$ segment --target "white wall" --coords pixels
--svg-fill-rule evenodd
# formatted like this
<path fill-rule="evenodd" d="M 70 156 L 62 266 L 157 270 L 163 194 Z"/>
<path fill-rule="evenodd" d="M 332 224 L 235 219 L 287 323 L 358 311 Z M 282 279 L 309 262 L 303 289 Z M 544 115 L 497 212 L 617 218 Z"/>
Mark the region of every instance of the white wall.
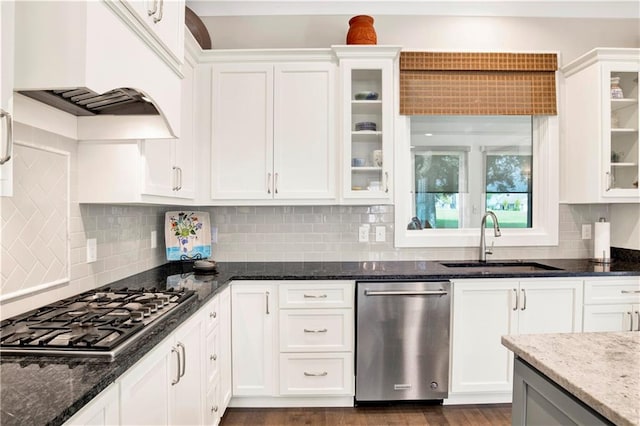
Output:
<path fill-rule="evenodd" d="M 378 44 L 399 45 L 408 50 L 419 49 L 484 51 L 506 50 L 521 51 L 556 51 L 561 53 L 561 65 L 596 47 L 640 47 L 640 19 L 599 19 L 469 17 L 417 16 L 374 16 Z M 345 44 L 349 16 L 248 16 L 244 17 L 201 17 L 211 36 L 213 49 L 252 48 L 325 48 L 335 44 Z"/>

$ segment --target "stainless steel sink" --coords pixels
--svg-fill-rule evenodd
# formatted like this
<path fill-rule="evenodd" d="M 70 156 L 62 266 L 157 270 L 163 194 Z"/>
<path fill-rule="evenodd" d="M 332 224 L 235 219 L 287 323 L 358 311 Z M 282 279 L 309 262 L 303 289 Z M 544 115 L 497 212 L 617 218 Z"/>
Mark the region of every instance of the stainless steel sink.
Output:
<path fill-rule="evenodd" d="M 552 271 L 563 270 L 559 268 L 534 262 L 506 261 L 504 262 L 441 262 L 440 264 L 448 268 L 464 269 L 466 271 L 505 273 L 511 272 L 515 273 L 520 272 L 529 272 Z"/>

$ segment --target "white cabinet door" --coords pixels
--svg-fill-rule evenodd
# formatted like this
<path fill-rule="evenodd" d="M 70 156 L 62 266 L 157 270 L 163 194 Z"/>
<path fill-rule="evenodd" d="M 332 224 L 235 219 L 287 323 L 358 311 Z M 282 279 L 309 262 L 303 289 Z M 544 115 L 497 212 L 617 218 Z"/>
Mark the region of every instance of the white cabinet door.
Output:
<path fill-rule="evenodd" d="M 219 298 L 219 366 L 220 376 L 219 401 L 220 417 L 224 414 L 232 395 L 232 368 L 231 349 L 232 345 L 231 336 L 231 289 L 229 288 L 220 293 Z"/>
<path fill-rule="evenodd" d="M 582 311 L 583 289 L 582 281 L 557 281 L 545 279 L 538 279 L 520 283 L 520 296 L 518 309 L 519 315 L 517 334 L 546 333 L 562 333 L 579 332 L 582 328 Z"/>
<path fill-rule="evenodd" d="M 213 66 L 212 85 L 211 197 L 215 199 L 243 199 L 260 200 L 273 199 L 273 65 L 260 64 L 217 64 Z"/>
<path fill-rule="evenodd" d="M 171 401 L 172 407 L 170 425 L 194 425 L 202 423 L 203 404 L 202 397 L 202 385 L 203 381 L 202 360 L 205 350 L 203 323 L 197 314 L 190 319 L 175 333 L 174 348 L 180 352 L 181 369 L 178 374 L 178 383 L 171 382 Z"/>
<path fill-rule="evenodd" d="M 289 63 L 275 65 L 274 114 L 274 198 L 283 199 L 335 199 L 336 136 L 335 131 L 335 86 L 334 81 L 335 65 L 328 63 Z"/>
<path fill-rule="evenodd" d="M 582 281 L 568 280 L 531 279 L 527 280 L 465 280 L 454 283 L 452 351 L 451 393 L 459 396 L 466 394 L 476 396 L 500 392 L 500 400 L 507 401 L 512 390 L 513 354 L 501 344 L 501 336 L 510 334 L 576 332 L 582 330 Z"/>
<path fill-rule="evenodd" d="M 195 195 L 195 164 L 194 157 L 195 153 L 193 104 L 194 100 L 194 69 L 190 61 L 186 60 L 183 66 L 181 121 L 181 133 L 180 138 L 173 140 L 146 140 L 141 143 L 140 151 L 142 158 L 142 165 L 144 169 L 142 187 L 143 194 L 160 196 L 192 199 Z"/>
<path fill-rule="evenodd" d="M 120 423 L 128 425 L 156 425 L 179 424 L 190 425 L 202 423 L 204 407 L 202 360 L 204 353 L 204 340 L 203 323 L 200 315 L 196 314 L 188 320 L 168 339 L 162 342 L 126 373 L 120 380 L 120 400 L 121 414 Z"/>
<path fill-rule="evenodd" d="M 181 0 L 126 0 L 125 5 L 137 15 L 138 19 L 165 48 L 177 59 L 182 60 L 184 49 L 184 30 L 185 2 Z"/>
<path fill-rule="evenodd" d="M 13 196 L 13 158 L 8 158 L 12 156 L 12 135 L 11 135 L 13 107 L 13 86 L 14 64 L 14 1 L 4 1 L 0 3 L 0 164 L 0 184 L 0 196 Z"/>
<path fill-rule="evenodd" d="M 171 341 L 165 341 L 156 347 L 124 375 L 120 380 L 120 405 L 121 411 L 120 424 L 127 425 L 164 425 L 169 424 L 172 417 L 172 411 L 170 384 L 178 372 L 176 365 L 178 358 L 178 353 L 172 350 Z"/>
<path fill-rule="evenodd" d="M 120 410 L 119 405 L 118 384 L 111 384 L 97 396 L 92 400 L 65 423 L 66 426 L 105 426 L 119 424 L 119 416 Z"/>
<path fill-rule="evenodd" d="M 276 375 L 274 357 L 274 334 L 277 311 L 277 290 L 275 285 L 269 284 L 258 284 L 243 282 L 239 284 L 232 283 L 232 336 L 233 396 L 269 396 L 275 393 L 275 379 Z"/>
<path fill-rule="evenodd" d="M 512 353 L 501 344 L 501 336 L 511 334 L 517 330 L 517 313 L 514 309 L 517 296 L 518 281 L 501 281 L 481 280 L 475 281 L 453 282 L 453 308 L 451 392 L 458 393 L 510 391 L 512 386 Z"/>

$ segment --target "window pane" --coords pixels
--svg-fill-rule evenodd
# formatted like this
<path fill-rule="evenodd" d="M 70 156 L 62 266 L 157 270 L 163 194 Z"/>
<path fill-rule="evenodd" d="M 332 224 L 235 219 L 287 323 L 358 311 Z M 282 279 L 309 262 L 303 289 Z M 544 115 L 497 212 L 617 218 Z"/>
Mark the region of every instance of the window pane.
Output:
<path fill-rule="evenodd" d="M 486 173 L 486 209 L 494 211 L 502 228 L 531 228 L 532 216 L 531 171 L 531 155 L 509 154 L 500 155 L 488 154 L 485 161 Z"/>
<path fill-rule="evenodd" d="M 441 153 L 426 151 L 414 154 L 415 195 L 416 217 L 418 217 L 425 228 L 459 228 L 460 212 L 458 206 L 458 195 L 460 184 L 461 168 L 464 164 L 463 153 Z"/>

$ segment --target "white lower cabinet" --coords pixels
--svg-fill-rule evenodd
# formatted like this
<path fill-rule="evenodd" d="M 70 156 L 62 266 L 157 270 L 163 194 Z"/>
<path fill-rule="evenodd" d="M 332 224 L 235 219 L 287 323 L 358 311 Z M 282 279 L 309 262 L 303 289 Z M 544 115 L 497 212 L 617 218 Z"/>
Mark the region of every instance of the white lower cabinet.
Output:
<path fill-rule="evenodd" d="M 513 355 L 501 343 L 501 336 L 511 334 L 569 332 L 582 331 L 582 295 L 583 285 L 581 280 L 549 279 L 537 278 L 523 280 L 509 279 L 457 280 L 453 282 L 451 365 L 451 388 L 448 403 L 510 402 L 512 389 Z"/>
<path fill-rule="evenodd" d="M 591 278 L 585 280 L 584 311 L 583 331 L 588 332 L 621 331 L 640 331 L 640 277 L 621 277 L 602 279 Z"/>
<path fill-rule="evenodd" d="M 118 424 L 120 410 L 119 405 L 118 384 L 111 384 L 90 402 L 66 422 L 65 425 L 90 426 L 104 426 Z"/>
<path fill-rule="evenodd" d="M 265 281 L 261 282 L 237 281 L 232 282 L 233 366 L 233 391 L 232 406 L 334 406 L 353 405 L 354 379 L 354 281 L 323 281 L 309 280 L 305 281 Z"/>
<path fill-rule="evenodd" d="M 120 379 L 120 424 L 160 424 L 185 425 L 201 424 L 203 411 L 201 393 L 203 341 L 203 325 L 200 315 L 196 314 L 183 325 L 169 338 L 163 342 L 141 360 Z"/>

